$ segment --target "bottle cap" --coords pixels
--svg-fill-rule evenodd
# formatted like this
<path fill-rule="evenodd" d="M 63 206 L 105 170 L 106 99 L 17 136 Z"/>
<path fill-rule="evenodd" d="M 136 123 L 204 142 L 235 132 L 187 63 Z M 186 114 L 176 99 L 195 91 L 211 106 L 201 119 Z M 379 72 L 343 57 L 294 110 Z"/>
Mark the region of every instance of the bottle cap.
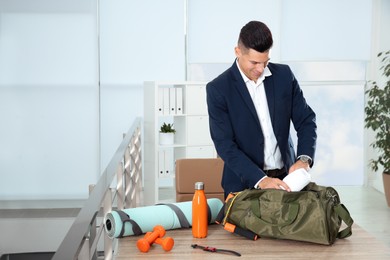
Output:
<path fill-rule="evenodd" d="M 204 183 L 202 182 L 196 182 L 195 185 L 195 189 L 198 190 L 203 190 L 204 188 Z"/>

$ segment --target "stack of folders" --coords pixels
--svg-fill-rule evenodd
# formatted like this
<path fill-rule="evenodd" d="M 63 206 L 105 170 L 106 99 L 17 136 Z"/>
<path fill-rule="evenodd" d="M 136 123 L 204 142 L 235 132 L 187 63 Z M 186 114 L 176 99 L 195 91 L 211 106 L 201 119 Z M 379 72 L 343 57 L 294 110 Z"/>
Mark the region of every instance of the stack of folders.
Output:
<path fill-rule="evenodd" d="M 170 177 L 173 173 L 174 162 L 172 161 L 174 160 L 173 156 L 173 151 L 174 150 L 166 148 L 168 149 L 160 149 L 158 152 L 158 156 L 159 156 L 158 160 L 158 164 L 159 178 Z"/>
<path fill-rule="evenodd" d="M 183 89 L 180 87 L 166 87 L 164 88 L 160 88 L 158 92 L 158 111 L 159 115 L 179 115 L 183 114 Z"/>

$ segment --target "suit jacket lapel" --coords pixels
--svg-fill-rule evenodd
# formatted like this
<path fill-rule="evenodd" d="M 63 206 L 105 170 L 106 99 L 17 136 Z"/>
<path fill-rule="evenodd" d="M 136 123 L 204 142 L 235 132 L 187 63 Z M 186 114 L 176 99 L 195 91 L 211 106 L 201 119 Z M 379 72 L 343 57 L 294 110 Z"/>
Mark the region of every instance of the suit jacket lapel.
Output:
<path fill-rule="evenodd" d="M 267 76 L 269 77 L 265 77 L 264 82 L 265 95 L 267 96 L 268 107 L 271 119 L 271 121 L 274 117 L 275 113 L 275 93 L 274 82 L 272 76 Z"/>
<path fill-rule="evenodd" d="M 235 81 L 234 85 L 241 96 L 244 102 L 248 107 L 255 119 L 260 128 L 260 124 L 256 110 L 251 97 L 247 89 L 245 82 L 244 82 L 236 64 L 236 62 L 235 61 L 232 67 L 233 77 Z"/>
<path fill-rule="evenodd" d="M 270 116 L 273 128 L 275 129 L 274 118 L 275 120 L 275 90 L 274 83 L 272 75 L 271 76 L 265 77 L 264 82 L 263 80 L 266 95 L 267 99 Z"/>

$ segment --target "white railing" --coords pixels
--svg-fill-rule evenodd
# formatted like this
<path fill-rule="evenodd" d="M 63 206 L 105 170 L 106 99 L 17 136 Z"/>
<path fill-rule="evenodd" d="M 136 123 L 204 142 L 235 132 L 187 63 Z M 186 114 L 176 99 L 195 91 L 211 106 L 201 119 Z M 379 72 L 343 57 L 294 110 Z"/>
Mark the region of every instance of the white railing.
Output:
<path fill-rule="evenodd" d="M 96 185 L 91 185 L 90 190 L 90 196 L 76 218 L 52 259 L 57 260 L 79 259 L 81 260 L 98 259 L 98 252 L 97 248 L 101 238 L 104 238 L 104 259 L 112 259 L 114 255 L 114 248 L 117 242 L 117 239 L 110 239 L 104 231 L 104 216 L 115 206 L 119 209 L 135 207 L 142 203 L 141 193 L 142 187 L 142 161 L 141 138 L 142 130 L 141 123 L 141 119 L 137 118 L 127 133 Z M 103 213 L 103 219 L 97 216 Z"/>

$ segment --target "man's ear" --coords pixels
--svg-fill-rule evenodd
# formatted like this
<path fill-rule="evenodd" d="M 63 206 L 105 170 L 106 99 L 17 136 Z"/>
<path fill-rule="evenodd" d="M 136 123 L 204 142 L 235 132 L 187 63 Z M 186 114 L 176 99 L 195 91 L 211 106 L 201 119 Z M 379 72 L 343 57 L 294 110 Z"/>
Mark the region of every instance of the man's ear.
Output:
<path fill-rule="evenodd" d="M 241 55 L 242 55 L 241 50 L 237 45 L 234 50 L 235 50 L 235 54 L 238 59 Z"/>

